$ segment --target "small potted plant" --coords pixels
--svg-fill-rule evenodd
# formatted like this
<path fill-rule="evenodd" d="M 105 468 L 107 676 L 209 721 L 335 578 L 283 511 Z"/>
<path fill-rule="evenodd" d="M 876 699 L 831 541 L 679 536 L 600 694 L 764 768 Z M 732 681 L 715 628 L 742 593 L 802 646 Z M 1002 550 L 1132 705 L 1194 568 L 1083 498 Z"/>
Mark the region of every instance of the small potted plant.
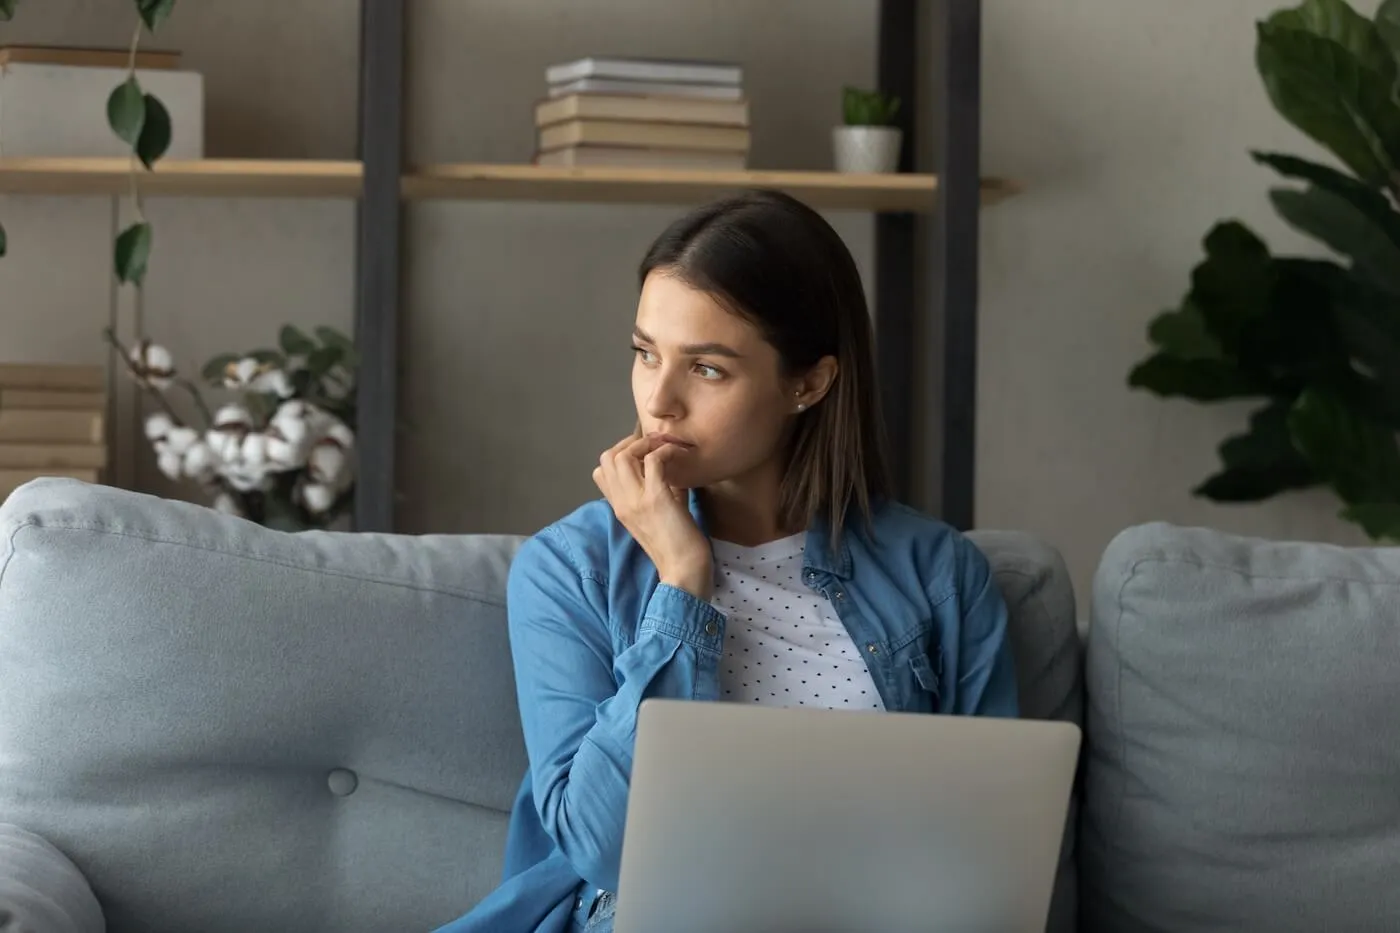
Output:
<path fill-rule="evenodd" d="M 899 98 L 877 91 L 846 87 L 843 93 L 843 107 L 844 125 L 833 129 L 834 158 L 836 170 L 845 173 L 892 173 L 898 170 L 902 141 L 902 130 L 893 124 L 901 103 Z"/>

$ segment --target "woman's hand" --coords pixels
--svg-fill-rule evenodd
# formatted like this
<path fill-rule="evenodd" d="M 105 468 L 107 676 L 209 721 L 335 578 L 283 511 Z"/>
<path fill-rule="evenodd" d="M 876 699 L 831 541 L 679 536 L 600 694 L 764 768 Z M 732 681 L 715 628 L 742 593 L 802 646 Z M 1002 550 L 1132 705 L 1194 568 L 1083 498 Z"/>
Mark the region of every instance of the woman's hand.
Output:
<path fill-rule="evenodd" d="M 685 491 L 671 487 L 666 481 L 666 464 L 682 450 L 675 445 L 650 438 L 631 435 L 601 454 L 599 466 L 593 472 L 594 481 L 611 505 L 619 520 L 653 561 L 663 583 L 682 589 L 701 599 L 709 599 L 713 587 L 713 559 L 709 544 L 687 508 Z"/>

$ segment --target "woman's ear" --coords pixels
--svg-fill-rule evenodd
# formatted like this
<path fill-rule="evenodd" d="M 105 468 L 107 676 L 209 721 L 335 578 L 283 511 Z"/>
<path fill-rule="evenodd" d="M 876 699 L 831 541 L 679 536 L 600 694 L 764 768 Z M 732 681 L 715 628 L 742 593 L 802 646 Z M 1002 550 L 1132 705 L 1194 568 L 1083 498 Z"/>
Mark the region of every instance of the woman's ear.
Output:
<path fill-rule="evenodd" d="M 793 384 L 794 405 L 797 411 L 803 411 L 813 407 L 824 398 L 834 383 L 838 370 L 837 359 L 833 356 L 826 356 L 821 359 Z"/>

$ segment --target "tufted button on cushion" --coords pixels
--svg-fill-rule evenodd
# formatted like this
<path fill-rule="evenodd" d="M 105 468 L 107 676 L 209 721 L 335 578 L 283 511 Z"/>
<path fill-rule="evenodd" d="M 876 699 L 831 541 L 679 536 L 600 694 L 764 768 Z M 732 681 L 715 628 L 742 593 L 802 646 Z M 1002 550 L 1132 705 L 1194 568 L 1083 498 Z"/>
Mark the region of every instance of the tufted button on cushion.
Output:
<path fill-rule="evenodd" d="M 333 769 L 328 776 L 328 786 L 332 794 L 341 797 L 349 796 L 357 789 L 358 783 L 357 775 L 352 771 L 345 769 Z"/>

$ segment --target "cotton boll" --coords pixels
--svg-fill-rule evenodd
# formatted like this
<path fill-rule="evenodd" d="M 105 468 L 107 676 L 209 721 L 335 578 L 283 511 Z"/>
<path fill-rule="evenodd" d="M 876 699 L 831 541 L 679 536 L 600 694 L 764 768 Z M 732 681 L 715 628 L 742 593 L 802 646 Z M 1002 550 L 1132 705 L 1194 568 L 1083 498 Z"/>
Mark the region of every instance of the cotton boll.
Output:
<path fill-rule="evenodd" d="M 273 393 L 284 399 L 292 396 L 295 392 L 290 379 L 282 369 L 269 369 L 252 380 L 250 387 L 253 391 Z"/>
<path fill-rule="evenodd" d="M 222 513 L 241 517 L 243 513 L 236 498 L 227 492 L 221 492 L 216 497 L 212 506 L 214 510 Z"/>
<path fill-rule="evenodd" d="M 171 429 L 167 434 L 164 440 L 167 447 L 176 454 L 183 454 L 199 441 L 199 433 L 193 429 L 182 426 L 178 426 Z"/>
<path fill-rule="evenodd" d="M 214 416 L 212 428 L 206 434 L 206 441 L 221 460 L 228 461 L 236 460 L 240 457 L 243 439 L 252 426 L 252 416 L 244 406 L 234 404 L 221 407 Z"/>
<path fill-rule="evenodd" d="M 223 379 L 224 387 L 231 389 L 243 389 L 248 387 L 261 371 L 261 365 L 257 359 L 246 357 L 230 362 L 225 366 Z"/>
<path fill-rule="evenodd" d="M 355 442 L 354 432 L 339 419 L 333 419 L 326 429 L 324 436 L 333 441 L 346 451 L 353 450 Z"/>
<path fill-rule="evenodd" d="M 220 461 L 210 446 L 204 441 L 198 440 L 186 450 L 183 460 L 183 468 L 185 475 L 202 483 L 206 483 L 212 481 L 219 471 Z"/>
<path fill-rule="evenodd" d="M 241 492 L 264 491 L 272 486 L 272 474 L 263 466 L 251 466 L 241 462 L 224 463 L 221 469 L 221 474 L 235 490 Z"/>
<path fill-rule="evenodd" d="M 175 426 L 174 420 L 164 412 L 156 412 L 147 417 L 144 424 L 145 437 L 152 442 L 164 439 Z"/>
<path fill-rule="evenodd" d="M 313 513 L 319 514 L 328 511 L 334 504 L 336 495 L 333 489 L 323 484 L 317 483 L 306 483 L 301 488 L 301 499 L 306 508 Z"/>
<path fill-rule="evenodd" d="M 266 435 L 261 433 L 250 433 L 243 438 L 240 450 L 241 459 L 246 466 L 253 467 L 265 468 L 269 465 L 268 450 L 268 439 Z"/>
<path fill-rule="evenodd" d="M 181 478 L 184 459 L 182 455 L 165 446 L 157 455 L 157 466 L 161 473 L 171 480 L 177 480 Z"/>
<path fill-rule="evenodd" d="M 131 350 L 128 358 L 132 370 L 137 380 L 147 384 L 158 390 L 163 390 L 171 384 L 176 374 L 172 356 L 167 349 L 148 340 L 142 340 Z"/>
<path fill-rule="evenodd" d="M 349 459 L 345 452 L 338 444 L 323 441 L 312 448 L 307 461 L 307 473 L 313 483 L 322 484 L 332 487 L 338 488 L 348 472 Z"/>

